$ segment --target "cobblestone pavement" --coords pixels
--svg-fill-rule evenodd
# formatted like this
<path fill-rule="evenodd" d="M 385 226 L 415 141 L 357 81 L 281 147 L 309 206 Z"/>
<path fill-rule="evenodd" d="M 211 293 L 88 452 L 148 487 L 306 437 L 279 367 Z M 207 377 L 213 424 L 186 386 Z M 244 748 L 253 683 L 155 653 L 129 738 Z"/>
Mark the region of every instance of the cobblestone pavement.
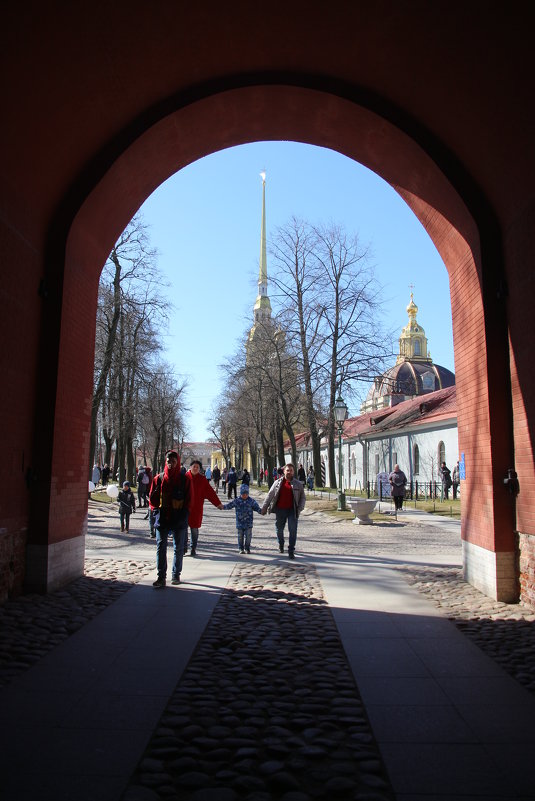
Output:
<path fill-rule="evenodd" d="M 157 801 L 164 798 L 185 801 L 250 801 L 336 799 L 390 801 L 394 797 L 333 620 L 313 565 L 290 563 L 282 558 L 267 563 L 251 562 L 237 565 L 193 656 L 174 693 L 136 773 L 123 797 L 124 801 Z"/>
<path fill-rule="evenodd" d="M 313 510 L 310 502 L 300 522 L 297 551 L 312 556 L 346 556 L 350 554 L 379 557 L 398 569 L 415 588 L 429 597 L 455 624 L 522 684 L 535 693 L 535 611 L 521 605 L 494 602 L 462 580 L 460 573 L 460 544 L 458 534 L 439 532 L 431 525 L 419 523 L 407 524 L 388 519 L 371 527 L 360 527 Z M 89 508 L 85 574 L 62 590 L 46 596 L 31 595 L 8 601 L 0 607 L 0 686 L 4 686 L 136 583 L 154 571 L 155 543 L 148 536 L 148 525 L 141 509 L 131 518 L 131 535 L 120 534 L 116 508 L 92 501 Z M 205 520 L 200 534 L 198 554 L 203 559 L 203 549 L 228 555 L 236 551 L 233 512 L 219 512 L 206 503 Z M 252 551 L 261 555 L 273 556 L 275 549 L 274 524 L 272 518 L 255 517 Z M 187 558 L 184 569 L 187 577 Z"/>

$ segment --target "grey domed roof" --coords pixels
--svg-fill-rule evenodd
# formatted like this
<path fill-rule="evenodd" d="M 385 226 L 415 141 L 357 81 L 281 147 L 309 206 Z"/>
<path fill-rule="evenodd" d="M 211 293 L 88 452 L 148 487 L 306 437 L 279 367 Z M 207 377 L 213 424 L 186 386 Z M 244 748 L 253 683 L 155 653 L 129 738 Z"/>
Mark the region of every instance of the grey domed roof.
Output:
<path fill-rule="evenodd" d="M 367 402 L 386 396 L 401 396 L 399 400 L 403 400 L 405 396 L 412 396 L 424 394 L 455 385 L 455 377 L 453 373 L 444 367 L 428 362 L 419 362 L 404 361 L 395 365 L 375 380 L 367 395 Z"/>

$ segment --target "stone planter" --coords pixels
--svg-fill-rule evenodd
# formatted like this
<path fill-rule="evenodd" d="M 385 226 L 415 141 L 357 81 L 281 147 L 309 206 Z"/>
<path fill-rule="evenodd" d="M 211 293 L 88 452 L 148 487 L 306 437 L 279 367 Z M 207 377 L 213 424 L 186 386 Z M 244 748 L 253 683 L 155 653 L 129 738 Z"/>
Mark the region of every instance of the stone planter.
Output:
<path fill-rule="evenodd" d="M 373 524 L 370 515 L 376 507 L 377 500 L 365 499 L 358 499 L 352 498 L 347 500 L 351 510 L 355 513 L 355 517 L 353 523 L 360 525 L 368 525 Z"/>

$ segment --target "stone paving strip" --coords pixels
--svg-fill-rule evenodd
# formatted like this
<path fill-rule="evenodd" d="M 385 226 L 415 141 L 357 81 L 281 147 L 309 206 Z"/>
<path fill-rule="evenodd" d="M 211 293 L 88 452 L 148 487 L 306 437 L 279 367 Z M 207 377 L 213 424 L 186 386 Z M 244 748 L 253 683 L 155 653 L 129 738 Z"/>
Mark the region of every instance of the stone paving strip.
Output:
<path fill-rule="evenodd" d="M 421 567 L 417 569 L 405 565 L 399 568 L 408 583 L 429 598 L 467 636 L 514 678 L 535 694 L 535 611 L 522 604 L 510 604 L 494 601 L 463 580 L 461 568 L 446 567 Z"/>
<path fill-rule="evenodd" d="M 315 799 L 350 799 L 354 801 L 389 801 L 394 798 L 341 642 L 314 566 L 276 561 L 267 564 L 253 563 L 236 565 L 230 580 L 140 762 L 122 801 L 242 801 L 311 801 Z"/>
<path fill-rule="evenodd" d="M 46 596 L 31 594 L 11 600 L 0 606 L 0 687 L 4 686 L 31 666 L 43 656 L 97 615 L 120 596 L 153 570 L 153 563 L 131 560 L 85 559 L 85 575 L 77 579 L 64 588 Z"/>

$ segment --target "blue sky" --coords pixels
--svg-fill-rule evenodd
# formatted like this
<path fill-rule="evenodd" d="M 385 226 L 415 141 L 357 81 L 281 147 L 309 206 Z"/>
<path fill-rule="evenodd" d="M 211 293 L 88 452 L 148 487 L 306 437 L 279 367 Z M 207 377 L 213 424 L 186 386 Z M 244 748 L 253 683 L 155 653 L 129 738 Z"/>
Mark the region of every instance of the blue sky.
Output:
<path fill-rule="evenodd" d="M 159 250 L 158 265 L 171 285 L 170 298 L 175 307 L 168 330 L 162 333 L 167 348 L 166 359 L 175 366 L 176 373 L 189 379 L 188 401 L 192 410 L 187 419 L 189 441 L 204 441 L 209 435 L 208 419 L 211 404 L 222 392 L 223 380 L 218 366 L 235 352 L 244 331 L 252 325 L 252 311 L 257 292 L 262 197 L 260 171 L 266 170 L 266 213 L 268 250 L 271 231 L 287 222 L 293 215 L 313 223 L 340 223 L 370 248 L 379 281 L 384 286 L 383 305 L 387 327 L 396 329 L 396 338 L 408 319 L 406 311 L 412 283 L 419 321 L 425 329 L 433 362 L 454 371 L 450 297 L 447 271 L 433 243 L 411 210 L 390 186 L 368 169 L 332 150 L 290 142 L 260 142 L 224 150 L 201 159 L 173 175 L 149 197 L 140 210 L 148 226 L 152 245 Z M 357 414 L 359 409 L 350 407 L 350 414 Z"/>

